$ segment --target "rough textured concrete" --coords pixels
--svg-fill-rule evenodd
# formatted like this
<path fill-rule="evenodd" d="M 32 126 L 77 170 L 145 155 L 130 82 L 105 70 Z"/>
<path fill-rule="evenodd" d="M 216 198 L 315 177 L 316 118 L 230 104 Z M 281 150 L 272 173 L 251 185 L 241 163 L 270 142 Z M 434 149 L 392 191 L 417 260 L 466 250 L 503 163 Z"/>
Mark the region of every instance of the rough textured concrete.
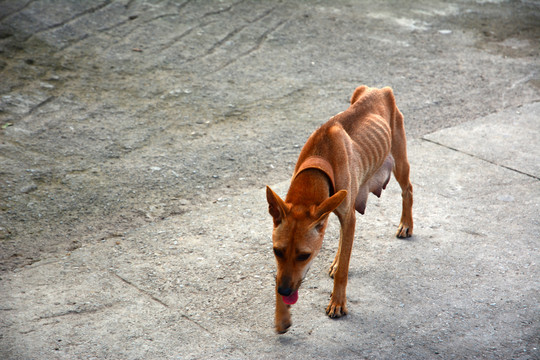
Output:
<path fill-rule="evenodd" d="M 523 107 L 493 114 L 489 117 L 468 123 L 458 127 L 450 128 L 427 135 L 424 138 L 493 163 L 527 174 L 540 180 L 540 146 L 533 146 L 540 138 L 540 120 L 537 116 L 540 112 L 540 103 L 537 102 Z"/>
<path fill-rule="evenodd" d="M 263 190 L 248 190 L 235 196 L 224 198 L 187 213 L 145 226 L 122 236 L 83 246 L 67 255 L 42 261 L 3 276 L 3 347 L 9 358 L 59 358 L 82 357 L 115 358 L 296 358 L 301 354 L 313 358 L 464 358 L 538 358 L 539 304 L 538 236 L 540 205 L 540 185 L 538 179 L 480 159 L 482 142 L 465 153 L 423 140 L 414 140 L 409 145 L 416 199 L 415 206 L 416 232 L 412 240 L 398 240 L 392 237 L 399 218 L 400 198 L 397 184 L 393 181 L 381 199 L 371 198 L 366 216 L 359 216 L 358 229 L 351 265 L 348 292 L 350 315 L 339 320 L 331 320 L 323 313 L 331 290 L 331 281 L 326 272 L 335 251 L 338 233 L 337 220 L 333 218 L 323 249 L 303 286 L 299 303 L 293 307 L 293 326 L 288 334 L 280 336 L 273 333 L 273 262 L 269 237 L 271 221 L 267 213 Z M 454 129 L 466 128 L 471 136 L 480 136 L 492 117 Z M 497 152 L 511 144 L 500 142 L 492 149 Z M 275 185 L 282 194 L 287 190 L 288 182 Z M 514 163 L 517 168 L 527 168 L 527 164 Z"/>
<path fill-rule="evenodd" d="M 539 358 L 539 221 L 540 191 L 538 162 L 539 100 L 540 5 L 536 2 L 483 1 L 371 3 L 340 1 L 291 4 L 278 2 L 18 1 L 0 1 L 0 330 L 0 354 L 7 359 L 48 358 L 294 358 L 300 356 L 315 358 Z M 406 121 L 415 198 L 415 236 L 406 242 L 392 237 L 399 219 L 400 197 L 394 180 L 380 199 L 370 198 L 365 216 L 359 216 L 348 290 L 349 316 L 335 321 L 323 314 L 333 285 L 326 272 L 337 246 L 338 227 L 333 217 L 323 248 L 301 290 L 299 302 L 293 308 L 293 328 L 282 337 L 273 333 L 273 261 L 270 242 L 271 220 L 266 208 L 263 186 L 267 183 L 284 195 L 301 144 L 320 123 L 345 108 L 355 86 L 392 86 Z"/>

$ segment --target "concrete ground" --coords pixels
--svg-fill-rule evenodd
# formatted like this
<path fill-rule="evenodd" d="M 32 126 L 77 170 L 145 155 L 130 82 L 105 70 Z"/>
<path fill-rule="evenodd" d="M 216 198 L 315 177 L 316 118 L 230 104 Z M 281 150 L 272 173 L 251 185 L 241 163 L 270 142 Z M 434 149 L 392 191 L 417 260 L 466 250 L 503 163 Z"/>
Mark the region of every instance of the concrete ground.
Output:
<path fill-rule="evenodd" d="M 272 359 L 277 358 L 540 359 L 540 240 L 540 149 L 539 4 L 535 2 L 482 1 L 371 3 L 348 1 L 289 4 L 280 2 L 18 1 L 0 1 L 0 262 L 0 357 L 8 359 Z M 349 315 L 334 321 L 323 313 L 333 285 L 326 272 L 337 247 L 337 219 L 332 217 L 322 250 L 311 269 L 292 310 L 293 324 L 287 335 L 273 333 L 274 264 L 270 236 L 272 223 L 263 191 L 266 183 L 283 196 L 298 153 L 308 134 L 329 117 L 345 108 L 356 85 L 392 86 L 406 119 L 414 196 L 415 235 L 407 241 L 394 238 L 401 202 L 397 184 L 393 179 L 380 199 L 370 197 L 365 216 L 359 216 L 349 275 L 348 296 Z"/>

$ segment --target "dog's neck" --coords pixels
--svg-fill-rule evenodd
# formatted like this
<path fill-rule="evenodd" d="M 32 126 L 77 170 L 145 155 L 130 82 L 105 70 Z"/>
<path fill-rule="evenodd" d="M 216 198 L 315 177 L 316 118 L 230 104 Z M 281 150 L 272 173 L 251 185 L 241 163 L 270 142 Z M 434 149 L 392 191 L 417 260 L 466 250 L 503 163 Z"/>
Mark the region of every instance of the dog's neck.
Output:
<path fill-rule="evenodd" d="M 329 178 L 325 173 L 318 169 L 310 168 L 311 169 L 306 169 L 301 172 L 293 179 L 286 197 L 285 202 L 293 205 L 302 205 L 307 207 L 320 204 L 330 196 L 331 186 Z"/>

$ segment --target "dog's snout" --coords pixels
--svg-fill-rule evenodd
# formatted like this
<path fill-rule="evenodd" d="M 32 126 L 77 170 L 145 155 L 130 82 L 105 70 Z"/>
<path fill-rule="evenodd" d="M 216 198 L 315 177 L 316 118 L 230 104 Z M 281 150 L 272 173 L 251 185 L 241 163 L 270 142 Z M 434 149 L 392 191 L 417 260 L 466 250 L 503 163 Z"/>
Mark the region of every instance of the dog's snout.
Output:
<path fill-rule="evenodd" d="M 286 287 L 280 286 L 278 288 L 278 293 L 283 296 L 290 296 L 293 292 L 293 291 L 290 287 Z"/>

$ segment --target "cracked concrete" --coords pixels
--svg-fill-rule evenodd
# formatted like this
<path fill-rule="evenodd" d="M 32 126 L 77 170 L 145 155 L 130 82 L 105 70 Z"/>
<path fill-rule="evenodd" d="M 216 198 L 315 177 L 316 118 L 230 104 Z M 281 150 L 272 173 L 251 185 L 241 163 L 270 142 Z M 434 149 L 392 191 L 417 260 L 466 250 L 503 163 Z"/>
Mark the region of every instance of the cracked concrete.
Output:
<path fill-rule="evenodd" d="M 540 200 L 538 155 L 540 81 L 538 69 L 540 5 L 533 1 L 423 1 L 391 3 L 345 1 L 297 3 L 242 1 L 95 1 L 1 0 L 0 13 L 0 353 L 6 358 L 290 358 L 300 353 L 313 358 L 538 358 L 538 205 Z M 416 235 L 411 242 L 392 239 L 398 217 L 399 192 L 393 181 L 380 200 L 370 198 L 365 216 L 359 218 L 348 293 L 350 315 L 335 322 L 323 315 L 332 284 L 325 273 L 335 250 L 338 229 L 334 221 L 293 312 L 293 328 L 286 336 L 275 336 L 272 327 L 274 265 L 263 188 L 267 183 L 284 195 L 300 148 L 310 133 L 331 116 L 345 108 L 356 85 L 392 86 L 405 117 L 415 190 Z"/>

